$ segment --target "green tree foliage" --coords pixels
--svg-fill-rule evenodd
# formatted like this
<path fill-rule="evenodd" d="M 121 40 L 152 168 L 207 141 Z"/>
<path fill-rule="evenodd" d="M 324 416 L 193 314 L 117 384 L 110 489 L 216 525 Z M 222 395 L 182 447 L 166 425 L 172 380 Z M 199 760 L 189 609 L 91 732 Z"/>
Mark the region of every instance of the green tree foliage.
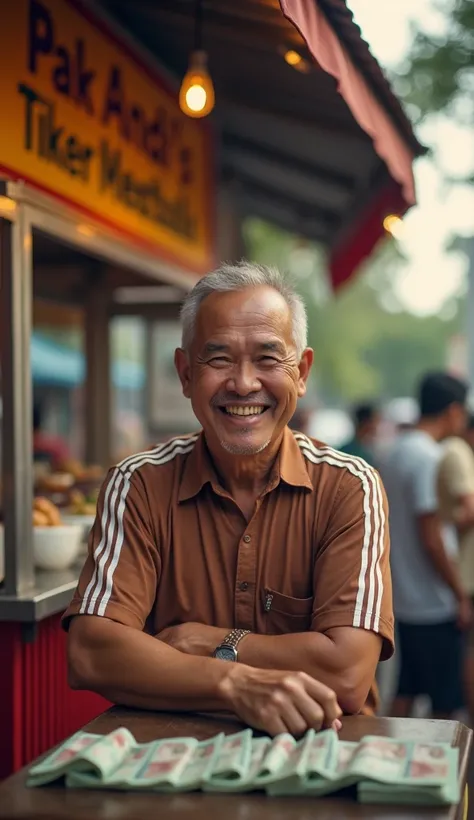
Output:
<path fill-rule="evenodd" d="M 444 30 L 437 34 L 431 34 L 421 31 L 417 32 L 411 49 L 409 58 L 399 74 L 405 82 L 398 85 L 406 102 L 412 104 L 411 112 L 420 119 L 431 113 L 443 111 L 464 123 L 474 123 L 474 0 L 434 0 L 433 4 L 445 18 Z M 393 76 L 394 82 L 397 87 L 397 77 Z"/>

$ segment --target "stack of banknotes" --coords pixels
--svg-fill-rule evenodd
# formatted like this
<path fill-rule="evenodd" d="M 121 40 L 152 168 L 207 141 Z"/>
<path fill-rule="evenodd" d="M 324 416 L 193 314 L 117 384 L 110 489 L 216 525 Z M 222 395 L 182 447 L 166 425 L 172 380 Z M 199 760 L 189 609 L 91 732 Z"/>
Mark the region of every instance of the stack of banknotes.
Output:
<path fill-rule="evenodd" d="M 28 786 L 38 786 L 64 778 L 67 786 L 77 788 L 147 790 L 172 793 L 197 790 L 229 793 L 264 791 L 271 796 L 322 796 L 354 786 L 359 801 L 366 803 L 403 803 L 423 805 L 456 804 L 460 799 L 458 772 L 458 750 L 446 744 L 410 741 L 367 735 L 358 742 L 341 741 L 334 729 L 316 733 L 311 729 L 299 741 L 285 733 L 274 738 L 254 737 L 251 728 L 232 735 L 220 734 L 203 742 L 187 736 L 139 744 L 126 728 L 120 728 L 105 736 L 79 732 L 29 770 Z"/>

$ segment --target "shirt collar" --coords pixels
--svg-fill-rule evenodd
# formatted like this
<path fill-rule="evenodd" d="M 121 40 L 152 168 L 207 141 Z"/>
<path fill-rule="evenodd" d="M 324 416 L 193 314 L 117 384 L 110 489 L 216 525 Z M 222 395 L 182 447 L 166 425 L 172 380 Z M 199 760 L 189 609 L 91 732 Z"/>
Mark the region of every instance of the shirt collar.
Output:
<path fill-rule="evenodd" d="M 198 494 L 202 488 L 207 483 L 211 483 L 214 487 L 218 484 L 217 477 L 208 452 L 203 432 L 201 432 L 193 448 L 186 459 L 178 493 L 178 502 L 183 501 L 191 498 Z"/>
<path fill-rule="evenodd" d="M 307 470 L 306 461 L 296 440 L 291 430 L 286 426 L 284 433 L 282 443 L 277 461 L 275 465 L 276 471 L 276 484 L 280 478 L 288 484 L 313 490 L 313 485 Z"/>
<path fill-rule="evenodd" d="M 179 489 L 178 498 L 179 502 L 190 499 L 198 494 L 206 483 L 210 483 L 215 491 L 222 494 L 222 490 L 208 450 L 205 441 L 204 433 L 201 432 L 194 447 L 187 457 L 184 468 Z M 305 459 L 293 434 L 289 428 L 285 428 L 279 453 L 270 477 L 268 485 L 268 491 L 274 489 L 281 480 L 290 485 L 305 488 L 312 490 L 313 486 L 306 467 Z"/>

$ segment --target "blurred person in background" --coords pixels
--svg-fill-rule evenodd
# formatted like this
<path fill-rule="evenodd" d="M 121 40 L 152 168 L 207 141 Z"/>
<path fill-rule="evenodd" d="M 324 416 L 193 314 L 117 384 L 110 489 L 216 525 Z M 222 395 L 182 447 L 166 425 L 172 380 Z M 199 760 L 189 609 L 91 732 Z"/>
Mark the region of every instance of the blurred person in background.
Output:
<path fill-rule="evenodd" d="M 445 373 L 429 373 L 422 379 L 419 391 L 420 417 L 414 428 L 399 435 L 382 471 L 390 507 L 391 563 L 394 591 L 394 609 L 398 627 L 398 647 L 400 662 L 398 689 L 392 712 L 397 717 L 409 716 L 416 696 L 425 695 L 430 697 L 434 718 L 446 718 L 464 707 L 463 676 L 464 632 L 471 624 L 472 606 L 461 579 L 456 560 L 457 540 L 454 527 L 443 523 L 440 516 L 437 484 L 439 467 L 443 454 L 442 441 L 450 436 L 461 434 L 466 427 L 466 410 L 467 384 Z"/>
<path fill-rule="evenodd" d="M 343 452 L 353 456 L 359 457 L 371 464 L 374 462 L 374 446 L 376 441 L 380 420 L 380 416 L 379 411 L 376 405 L 372 403 L 364 403 L 358 405 L 353 408 L 352 414 L 354 426 L 354 433 L 353 437 L 338 449 Z"/>
<path fill-rule="evenodd" d="M 36 401 L 33 408 L 33 458 L 34 462 L 44 464 L 53 470 L 60 469 L 65 462 L 70 458 L 70 454 L 68 445 L 60 436 L 49 433 L 44 428 L 43 411 L 41 405 Z"/>
<path fill-rule="evenodd" d="M 467 592 L 474 604 L 474 428 L 474 414 L 471 414 L 463 437 L 454 436 L 446 440 L 438 478 L 438 484 L 441 514 L 444 520 L 454 524 L 457 528 L 459 543 L 459 565 L 461 578 Z M 467 641 L 465 663 L 465 693 L 471 725 L 474 725 L 474 625 L 471 623 Z"/>
<path fill-rule="evenodd" d="M 384 418 L 387 424 L 391 425 L 395 435 L 405 432 L 414 428 L 419 418 L 419 409 L 417 401 L 411 397 L 400 397 L 391 400 L 385 408 L 384 413 Z"/>

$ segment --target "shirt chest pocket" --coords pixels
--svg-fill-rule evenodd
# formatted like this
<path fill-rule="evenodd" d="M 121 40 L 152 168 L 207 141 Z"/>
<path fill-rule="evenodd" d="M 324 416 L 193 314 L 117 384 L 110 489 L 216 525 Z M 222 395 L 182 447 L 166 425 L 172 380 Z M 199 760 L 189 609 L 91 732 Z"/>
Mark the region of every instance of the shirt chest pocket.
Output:
<path fill-rule="evenodd" d="M 262 602 L 264 630 L 266 634 L 284 634 L 309 631 L 311 627 L 311 620 L 313 604 L 313 598 L 297 598 L 288 596 L 269 588 L 265 588 L 262 595 Z"/>

